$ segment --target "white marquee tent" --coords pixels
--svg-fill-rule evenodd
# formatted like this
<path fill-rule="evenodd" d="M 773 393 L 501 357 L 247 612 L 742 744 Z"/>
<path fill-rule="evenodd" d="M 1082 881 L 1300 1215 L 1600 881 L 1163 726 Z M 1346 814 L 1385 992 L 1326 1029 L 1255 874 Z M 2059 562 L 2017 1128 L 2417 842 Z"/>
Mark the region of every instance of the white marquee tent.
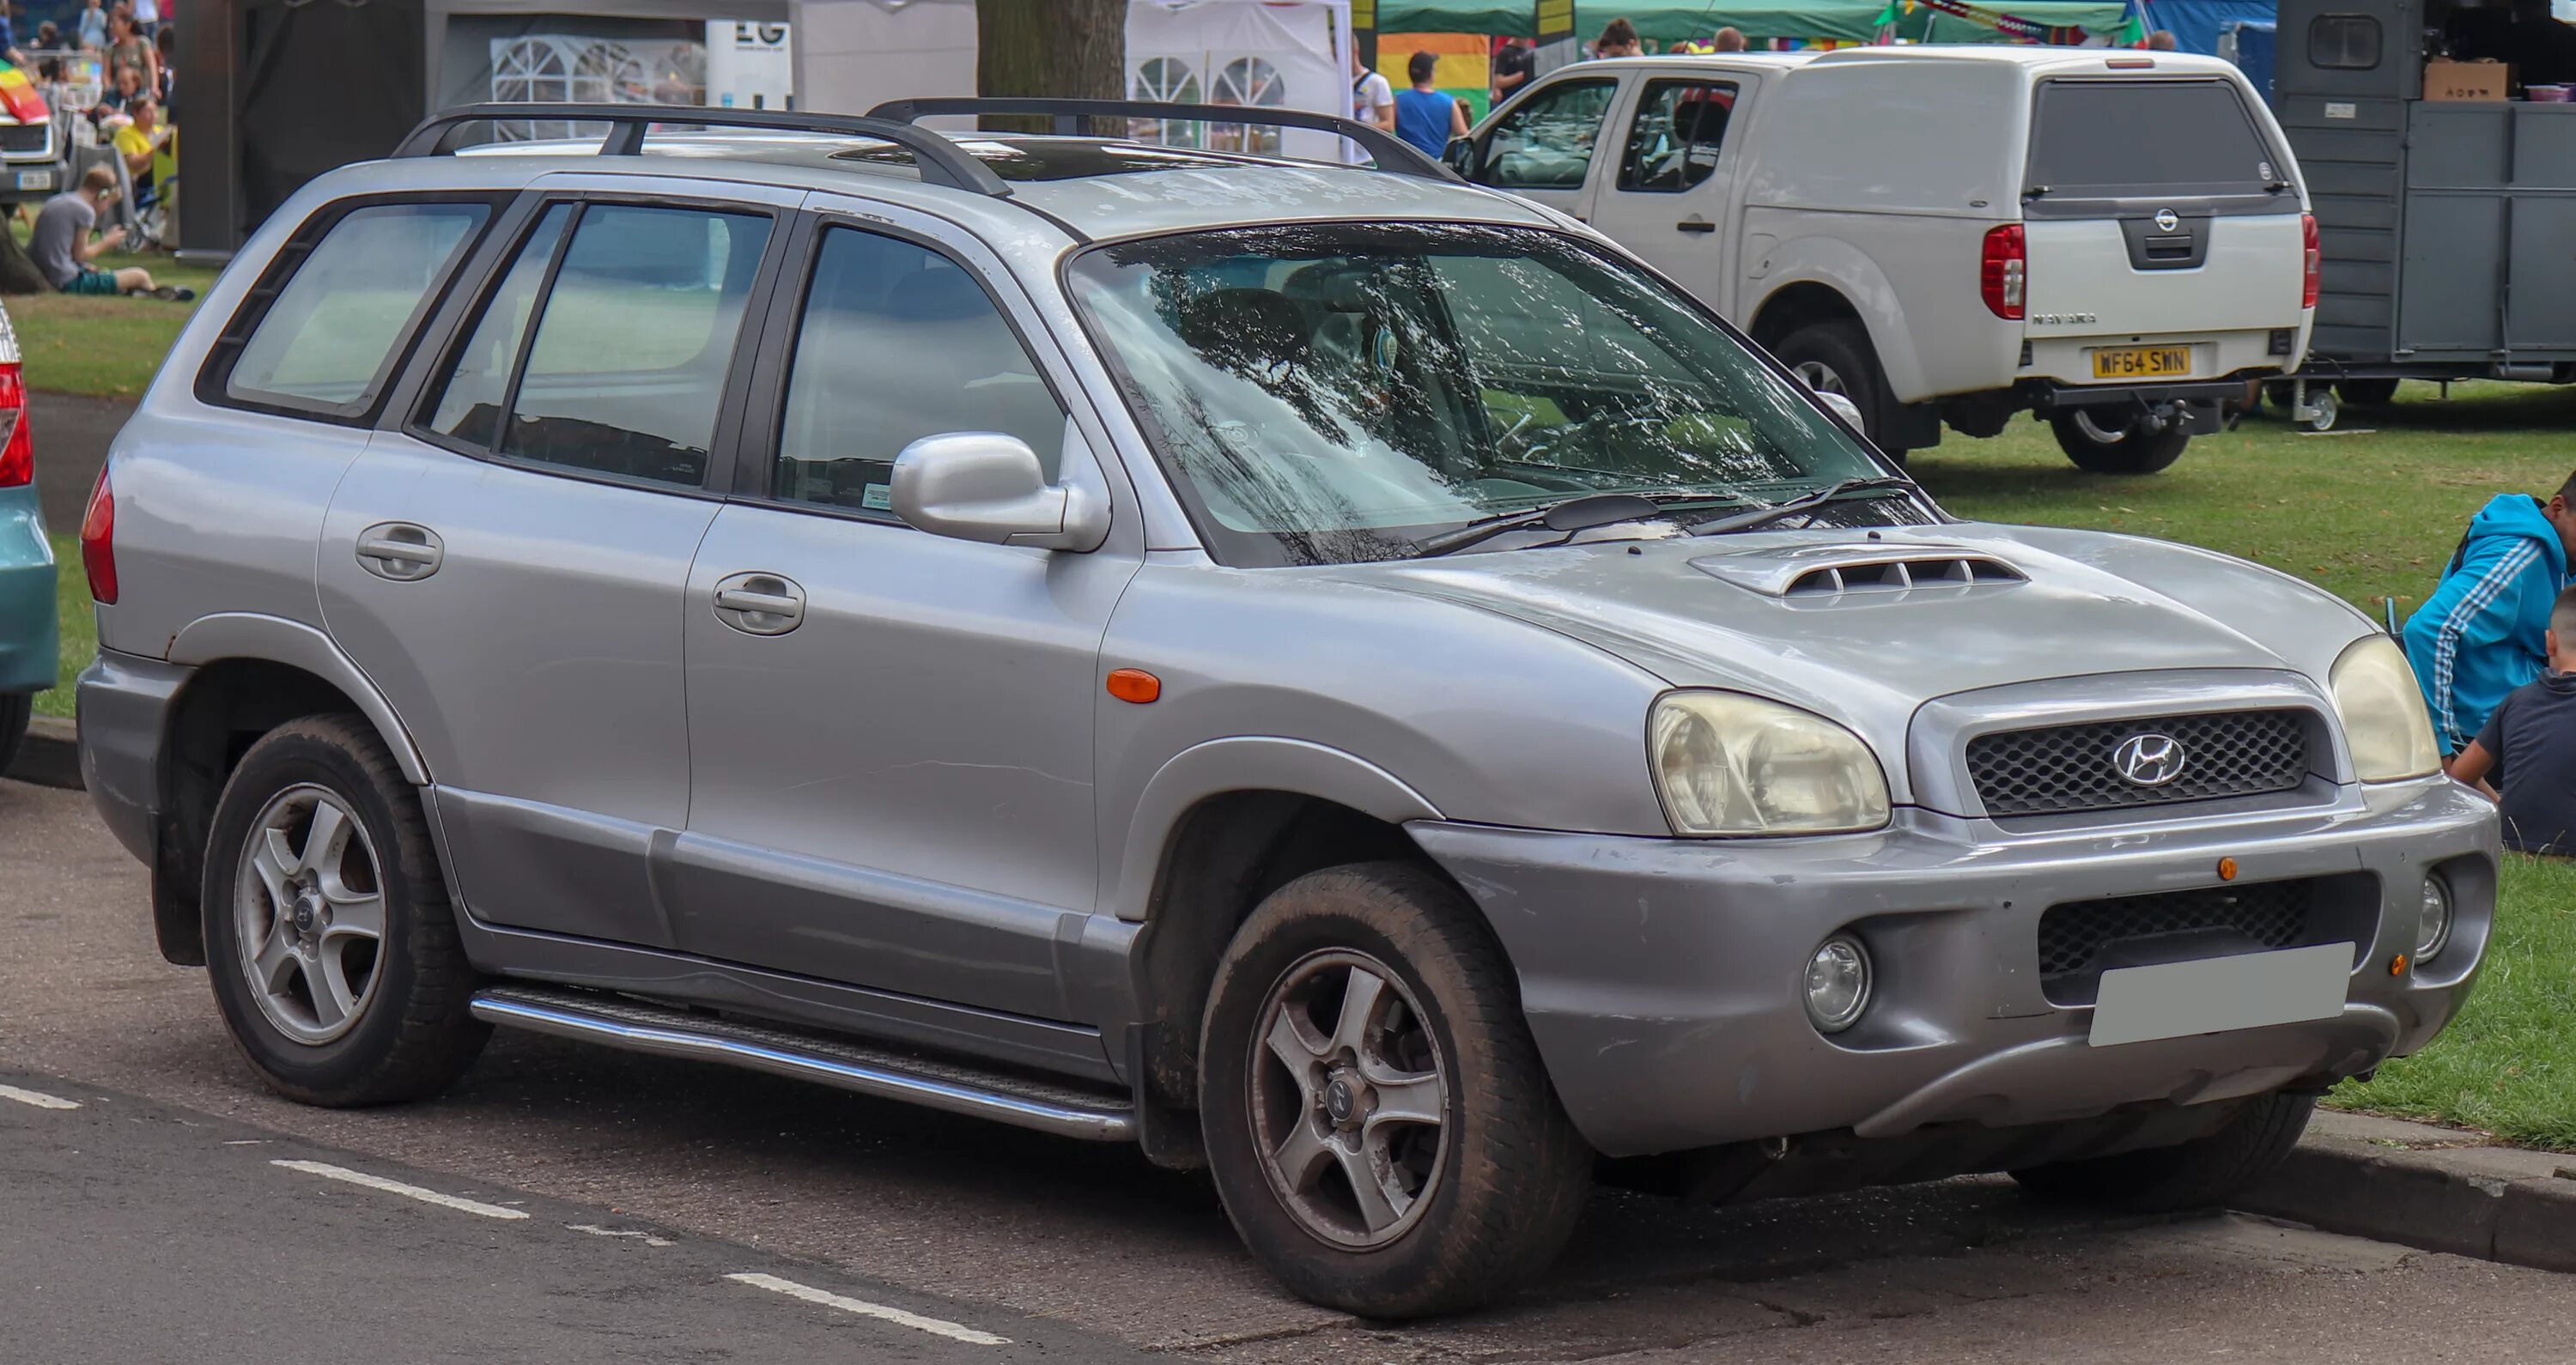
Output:
<path fill-rule="evenodd" d="M 1350 104 L 1351 0 L 1131 0 L 1126 34 L 1128 95 L 1136 99 L 1280 107 L 1347 116 Z M 973 0 L 794 0 L 793 17 L 796 106 L 807 111 L 857 113 L 893 98 L 976 94 L 976 26 Z M 1158 131 L 1167 142 L 1331 158 L 1339 141 L 1326 134 L 1220 125 L 1201 127 L 1172 125 Z"/>

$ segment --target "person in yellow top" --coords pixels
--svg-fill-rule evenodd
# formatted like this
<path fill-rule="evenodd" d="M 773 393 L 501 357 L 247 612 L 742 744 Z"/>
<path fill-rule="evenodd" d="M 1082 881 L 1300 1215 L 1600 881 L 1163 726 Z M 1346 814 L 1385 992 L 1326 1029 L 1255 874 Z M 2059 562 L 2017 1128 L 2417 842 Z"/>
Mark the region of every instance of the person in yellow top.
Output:
<path fill-rule="evenodd" d="M 116 129 L 112 139 L 115 150 L 123 159 L 135 190 L 135 202 L 139 208 L 154 202 L 153 186 L 157 184 L 165 147 L 172 144 L 173 130 L 160 121 L 157 103 L 148 92 L 139 94 L 129 103 L 130 122 Z"/>

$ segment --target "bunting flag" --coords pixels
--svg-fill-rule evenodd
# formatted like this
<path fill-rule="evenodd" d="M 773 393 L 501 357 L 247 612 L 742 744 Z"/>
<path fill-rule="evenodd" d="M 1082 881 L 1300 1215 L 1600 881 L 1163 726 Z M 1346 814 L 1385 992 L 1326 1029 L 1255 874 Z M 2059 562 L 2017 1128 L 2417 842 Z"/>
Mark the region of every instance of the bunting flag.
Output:
<path fill-rule="evenodd" d="M 1891 32 L 1901 12 L 1908 11 L 1918 3 L 1934 11 L 1995 31 L 2008 37 L 2052 45 L 2080 45 L 2088 33 L 2080 26 L 2046 24 L 2023 18 L 1967 0 L 1891 0 L 1877 20 L 1882 33 Z M 2138 21 L 2133 12 L 2126 24 L 2136 28 Z"/>

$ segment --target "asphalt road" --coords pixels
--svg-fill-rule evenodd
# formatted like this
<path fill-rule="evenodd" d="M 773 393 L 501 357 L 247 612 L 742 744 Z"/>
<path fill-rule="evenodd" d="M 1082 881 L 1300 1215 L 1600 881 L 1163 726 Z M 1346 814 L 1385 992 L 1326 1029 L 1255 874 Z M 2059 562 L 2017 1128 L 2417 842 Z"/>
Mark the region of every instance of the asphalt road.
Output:
<path fill-rule="evenodd" d="M 78 530 L 90 492 L 112 441 L 133 411 L 133 400 L 84 397 L 40 392 L 30 396 L 30 419 L 37 456 L 36 482 L 48 529 L 66 534 Z"/>
<path fill-rule="evenodd" d="M 149 942 L 143 874 L 93 821 L 82 796 L 0 781 L 0 1085 L 81 1103 L 74 1111 L 0 1098 L 0 1353 L 29 1361 L 587 1359 L 1117 1359 L 1138 1348 L 1213 1362 L 1795 1361 L 2034 1362 L 2576 1360 L 2576 1284 L 2565 1278 L 2235 1217 L 2119 1224 L 2041 1209 L 1993 1179 L 1713 1212 L 1604 1191 L 1558 1271 L 1511 1306 L 1451 1323 L 1383 1330 L 1285 1298 L 1245 1256 L 1204 1179 L 1156 1171 L 1128 1150 L 1062 1141 L 752 1075 L 504 1033 L 450 1096 L 398 1110 L 320 1112 L 277 1101 L 252 1080 L 221 1031 L 201 973 L 162 965 Z M 987 1347 L 725 1277 L 758 1274 L 1011 1340 Z M 275 1161 L 316 1164 L 530 1216 L 500 1219 Z M 575 1230 L 644 1231 L 674 1246 Z"/>

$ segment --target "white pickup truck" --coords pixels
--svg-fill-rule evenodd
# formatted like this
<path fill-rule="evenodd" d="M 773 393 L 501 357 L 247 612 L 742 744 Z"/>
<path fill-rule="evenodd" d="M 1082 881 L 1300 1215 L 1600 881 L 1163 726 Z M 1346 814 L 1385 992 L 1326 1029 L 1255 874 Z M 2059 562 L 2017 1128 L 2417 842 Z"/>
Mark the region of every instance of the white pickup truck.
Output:
<path fill-rule="evenodd" d="M 1939 442 L 1942 428 L 1991 437 L 2021 410 L 2047 418 L 2070 459 L 2089 471 L 2147 474 L 2171 465 L 2193 434 L 2215 430 L 2248 381 L 2296 369 L 2305 353 L 2317 295 L 2317 238 L 2299 171 L 2270 112 L 2236 68 L 2217 60 L 2167 52 L 2055 47 L 1872 47 L 1817 54 L 1739 54 L 1590 61 L 1551 72 L 1449 149 L 1450 162 L 1471 180 L 1546 204 L 1587 222 L 1697 295 L 1821 390 L 1850 396 L 1875 442 L 1895 457 Z"/>

